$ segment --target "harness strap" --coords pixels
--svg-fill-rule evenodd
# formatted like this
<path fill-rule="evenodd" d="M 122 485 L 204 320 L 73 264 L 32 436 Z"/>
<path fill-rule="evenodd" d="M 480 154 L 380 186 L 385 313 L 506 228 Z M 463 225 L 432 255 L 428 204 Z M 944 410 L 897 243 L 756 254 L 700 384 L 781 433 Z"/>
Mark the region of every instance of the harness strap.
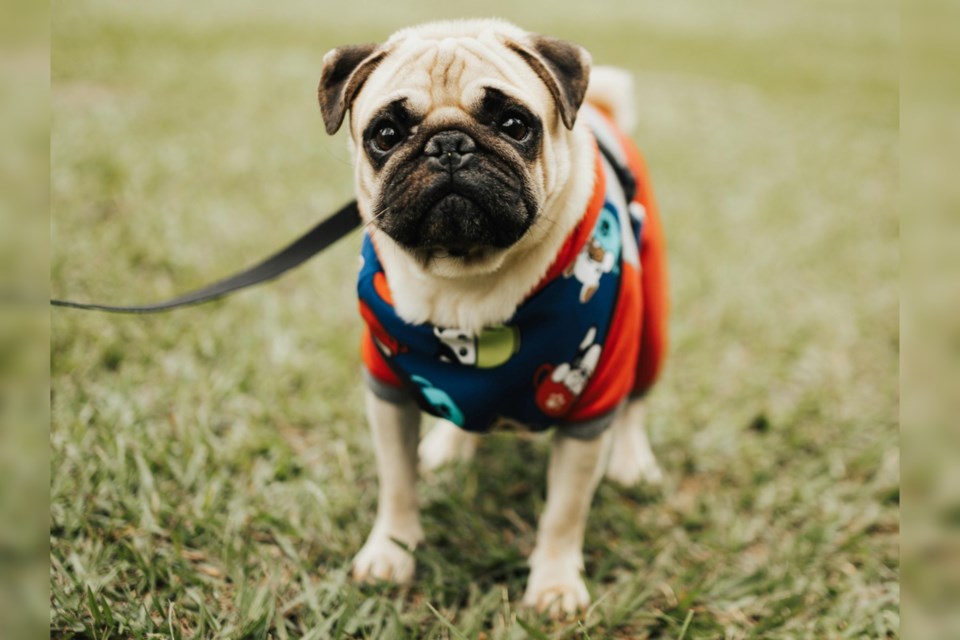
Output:
<path fill-rule="evenodd" d="M 284 248 L 255 265 L 201 288 L 162 302 L 141 305 L 119 306 L 51 299 L 50 304 L 54 306 L 115 313 L 144 314 L 161 312 L 211 301 L 238 290 L 271 280 L 299 265 L 345 236 L 360 225 L 361 221 L 356 201 L 351 201 L 335 213 L 318 224 Z"/>
<path fill-rule="evenodd" d="M 637 186 L 636 179 L 627 165 L 610 149 L 606 146 L 600 137 L 597 137 L 598 146 L 604 157 L 613 169 L 624 193 L 625 199 L 628 205 L 634 200 L 637 190 Z"/>

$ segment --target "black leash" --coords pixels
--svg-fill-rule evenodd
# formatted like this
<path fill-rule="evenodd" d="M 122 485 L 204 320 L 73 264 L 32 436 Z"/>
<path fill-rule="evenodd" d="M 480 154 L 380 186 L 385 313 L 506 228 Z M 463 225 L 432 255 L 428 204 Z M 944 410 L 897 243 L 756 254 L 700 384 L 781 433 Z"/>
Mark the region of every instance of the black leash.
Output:
<path fill-rule="evenodd" d="M 331 216 L 278 252 L 250 268 L 220 280 L 207 286 L 163 302 L 141 305 L 119 306 L 51 299 L 49 303 L 53 306 L 118 313 L 139 314 L 155 313 L 211 301 L 238 290 L 271 280 L 302 263 L 331 245 L 359 226 L 361 222 L 356 201 L 351 201 Z M 632 201 L 636 193 L 636 181 L 630 170 L 607 148 L 598 139 L 599 147 L 604 156 L 613 168 L 623 189 L 627 202 Z"/>
<path fill-rule="evenodd" d="M 51 299 L 49 303 L 53 306 L 118 313 L 143 314 L 167 311 L 176 308 L 208 302 L 238 290 L 268 281 L 299 265 L 345 236 L 360 225 L 361 221 L 356 201 L 352 201 L 281 250 L 257 264 L 209 285 L 166 301 L 151 304 L 127 306 L 118 306 Z"/>

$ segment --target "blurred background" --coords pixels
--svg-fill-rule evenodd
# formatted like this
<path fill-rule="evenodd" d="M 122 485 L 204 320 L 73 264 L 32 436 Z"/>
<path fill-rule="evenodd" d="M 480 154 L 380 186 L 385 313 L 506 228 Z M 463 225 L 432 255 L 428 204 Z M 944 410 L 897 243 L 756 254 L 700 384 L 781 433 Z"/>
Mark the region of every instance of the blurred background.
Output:
<path fill-rule="evenodd" d="M 902 220 L 901 327 L 902 433 L 904 504 L 902 509 L 903 629 L 904 637 L 952 637 L 960 635 L 960 615 L 955 605 L 960 595 L 960 432 L 957 417 L 960 413 L 960 290 L 958 240 L 960 217 L 960 186 L 955 173 L 960 145 L 960 79 L 951 69 L 959 51 L 952 27 L 960 22 L 960 4 L 941 0 L 930 0 L 904 7 L 902 32 L 903 48 L 903 75 L 901 85 L 901 186 Z"/>
<path fill-rule="evenodd" d="M 49 556 L 48 467 L 49 453 L 49 318 L 46 302 L 48 287 L 48 191 L 50 100 L 48 32 L 50 12 L 40 3 L 6 3 L 0 1 L 0 637 L 23 638 L 44 634 L 48 623 L 49 599 Z"/>
<path fill-rule="evenodd" d="M 222 276 L 273 251 L 353 196 L 344 134 L 325 136 L 315 97 L 322 55 L 336 45 L 383 40 L 397 28 L 435 18 L 495 16 L 587 46 L 596 63 L 627 67 L 635 77 L 639 125 L 633 136 L 648 158 L 668 237 L 673 305 L 671 358 L 650 403 L 651 440 L 668 478 L 663 489 L 600 487 L 585 547 L 589 586 L 597 605 L 582 622 L 548 625 L 517 607 L 542 499 L 545 446 L 540 438 L 489 437 L 476 464 L 423 483 L 426 538 L 414 587 L 355 588 L 345 576 L 376 509 L 373 457 L 361 409 L 355 280 L 356 235 L 278 282 L 211 305 L 153 317 L 123 317 L 56 310 L 51 314 L 50 627 L 61 635 L 156 633 L 200 637 L 536 637 L 770 637 L 899 636 L 899 507 L 898 6 L 885 1 L 598 3 L 510 2 L 458 3 L 172 2 L 72 1 L 51 5 L 50 286 L 54 296 L 121 304 L 158 300 Z"/>

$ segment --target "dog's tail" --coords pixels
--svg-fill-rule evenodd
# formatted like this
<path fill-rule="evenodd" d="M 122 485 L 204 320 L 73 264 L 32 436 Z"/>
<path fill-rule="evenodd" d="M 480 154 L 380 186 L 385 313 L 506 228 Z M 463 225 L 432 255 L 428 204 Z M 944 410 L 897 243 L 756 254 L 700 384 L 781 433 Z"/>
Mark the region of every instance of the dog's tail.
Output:
<path fill-rule="evenodd" d="M 591 70 L 590 77 L 585 99 L 589 103 L 608 114 L 623 131 L 628 133 L 632 131 L 635 125 L 635 117 L 633 83 L 633 79 L 629 72 L 619 68 L 607 66 L 598 66 Z"/>

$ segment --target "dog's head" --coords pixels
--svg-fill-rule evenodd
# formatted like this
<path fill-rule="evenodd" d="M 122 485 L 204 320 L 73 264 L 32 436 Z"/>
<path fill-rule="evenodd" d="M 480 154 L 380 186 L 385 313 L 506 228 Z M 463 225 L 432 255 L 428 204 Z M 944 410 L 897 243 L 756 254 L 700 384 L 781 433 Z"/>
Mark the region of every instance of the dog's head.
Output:
<path fill-rule="evenodd" d="M 527 32 L 497 19 L 433 23 L 397 32 L 384 43 L 336 48 L 325 55 L 318 94 L 327 133 L 336 133 L 347 117 L 355 155 L 357 195 L 362 214 L 428 271 L 452 276 L 496 270 L 506 253 L 523 242 L 537 241 L 531 230 L 539 226 L 547 197 L 559 188 L 569 162 L 570 131 L 587 88 L 590 54 L 577 45 Z"/>

